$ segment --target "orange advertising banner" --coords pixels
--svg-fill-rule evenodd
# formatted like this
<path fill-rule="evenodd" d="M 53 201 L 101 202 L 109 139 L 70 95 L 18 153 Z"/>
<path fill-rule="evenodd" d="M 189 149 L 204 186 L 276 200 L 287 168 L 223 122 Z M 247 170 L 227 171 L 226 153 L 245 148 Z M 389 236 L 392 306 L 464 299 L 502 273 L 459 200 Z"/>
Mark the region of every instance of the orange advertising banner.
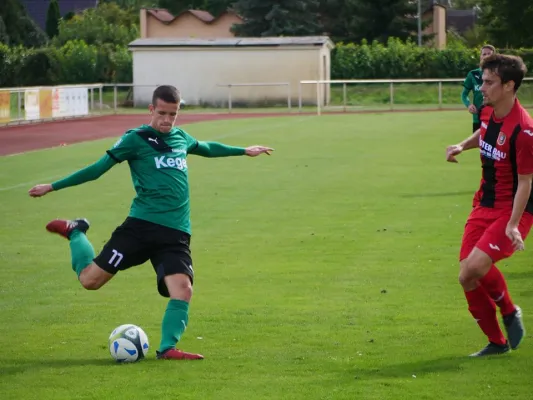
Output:
<path fill-rule="evenodd" d="M 52 90 L 50 89 L 41 89 L 39 92 L 39 100 L 40 118 L 45 119 L 52 118 L 53 114 L 52 109 L 53 111 Z"/>
<path fill-rule="evenodd" d="M 0 123 L 6 123 L 10 122 L 10 92 L 8 91 L 3 91 L 1 92 L 0 93 Z"/>

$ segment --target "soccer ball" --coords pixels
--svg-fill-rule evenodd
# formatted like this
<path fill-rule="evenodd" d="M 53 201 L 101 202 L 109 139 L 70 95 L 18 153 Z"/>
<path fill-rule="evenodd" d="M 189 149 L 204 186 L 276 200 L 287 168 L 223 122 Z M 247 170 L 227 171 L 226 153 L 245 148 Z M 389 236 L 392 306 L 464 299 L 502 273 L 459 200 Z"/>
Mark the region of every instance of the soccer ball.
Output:
<path fill-rule="evenodd" d="M 109 337 L 108 343 L 111 356 L 118 362 L 123 363 L 129 363 L 138 361 L 144 358 L 147 353 L 149 348 L 149 344 L 147 336 L 143 330 L 138 326 L 131 324 L 124 324 L 113 330 Z"/>

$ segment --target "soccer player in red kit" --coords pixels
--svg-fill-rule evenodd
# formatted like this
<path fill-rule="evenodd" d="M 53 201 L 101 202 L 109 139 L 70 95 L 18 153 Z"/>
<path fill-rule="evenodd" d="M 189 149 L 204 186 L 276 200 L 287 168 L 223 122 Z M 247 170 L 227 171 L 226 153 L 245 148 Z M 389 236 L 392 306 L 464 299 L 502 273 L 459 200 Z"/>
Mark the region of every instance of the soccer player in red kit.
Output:
<path fill-rule="evenodd" d="M 460 253 L 460 268 L 459 281 L 463 288 L 470 312 L 489 341 L 488 345 L 470 356 L 481 356 L 505 353 L 518 347 L 525 335 L 521 310 L 511 299 L 505 279 L 495 263 L 511 256 L 514 252 L 524 250 L 524 241 L 533 224 L 533 202 L 532 189 L 533 167 L 533 119 L 520 104 L 517 98 L 517 92 L 527 71 L 521 58 L 514 56 L 495 54 L 482 61 L 483 81 L 481 89 L 485 103 L 480 113 L 481 127 L 471 136 L 459 144 L 447 147 L 447 162 L 457 162 L 456 156 L 465 150 L 479 147 L 482 166 L 482 177 L 480 186 L 474 197 L 473 208 L 466 223 Z M 507 334 L 507 339 L 499 326 L 495 306 L 499 307 Z"/>

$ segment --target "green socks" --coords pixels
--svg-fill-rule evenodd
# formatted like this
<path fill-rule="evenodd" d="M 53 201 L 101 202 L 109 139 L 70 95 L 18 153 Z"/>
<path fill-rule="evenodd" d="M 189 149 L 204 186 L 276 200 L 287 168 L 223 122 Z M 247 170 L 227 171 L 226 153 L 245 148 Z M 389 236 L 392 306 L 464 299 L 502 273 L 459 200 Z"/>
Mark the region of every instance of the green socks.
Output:
<path fill-rule="evenodd" d="M 70 236 L 70 244 L 72 263 L 72 268 L 76 273 L 78 277 L 79 277 L 83 269 L 90 265 L 94 259 L 95 253 L 92 245 L 85 234 L 78 230 L 73 230 Z"/>
<path fill-rule="evenodd" d="M 159 351 L 162 353 L 171 348 L 175 348 L 176 344 L 180 339 L 187 326 L 188 320 L 189 303 L 183 300 L 171 299 L 168 303 L 162 322 L 162 337 Z"/>

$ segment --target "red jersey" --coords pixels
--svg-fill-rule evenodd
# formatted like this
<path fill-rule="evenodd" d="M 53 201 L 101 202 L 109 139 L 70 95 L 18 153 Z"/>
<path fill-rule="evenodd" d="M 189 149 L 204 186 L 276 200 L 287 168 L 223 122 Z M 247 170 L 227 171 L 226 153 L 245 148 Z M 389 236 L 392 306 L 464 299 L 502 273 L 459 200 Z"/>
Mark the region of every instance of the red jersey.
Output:
<path fill-rule="evenodd" d="M 479 144 L 482 167 L 482 177 L 479 189 L 474 196 L 474 206 L 480 206 L 499 209 L 512 208 L 518 182 L 518 175 L 524 175 L 533 174 L 533 119 L 517 100 L 509 114 L 499 121 L 494 115 L 492 107 L 483 107 L 480 111 L 480 118 L 481 122 Z M 531 195 L 525 211 L 533 214 L 533 198 Z"/>

